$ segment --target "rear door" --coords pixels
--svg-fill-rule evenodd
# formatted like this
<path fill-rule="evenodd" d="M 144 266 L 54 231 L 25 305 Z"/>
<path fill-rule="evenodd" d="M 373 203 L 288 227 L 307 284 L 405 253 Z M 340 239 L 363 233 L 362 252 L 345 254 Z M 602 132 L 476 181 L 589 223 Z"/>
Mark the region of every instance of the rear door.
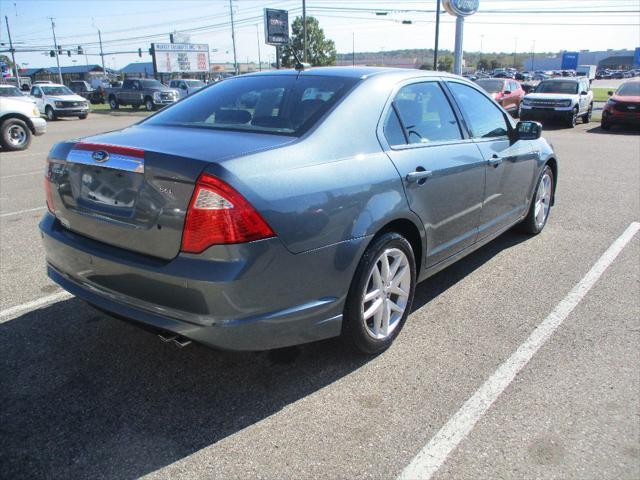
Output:
<path fill-rule="evenodd" d="M 470 134 L 483 158 L 486 172 L 486 186 L 484 194 L 479 232 L 479 239 L 497 233 L 512 225 L 525 213 L 536 167 L 536 159 L 530 142 L 524 141 L 512 142 L 510 138 L 511 120 L 480 90 L 468 84 L 449 79 L 446 83 L 462 113 Z"/>
<path fill-rule="evenodd" d="M 440 82 L 435 80 L 409 83 L 401 86 L 383 116 L 384 122 L 379 136 L 382 144 L 404 181 L 405 190 L 410 207 L 423 222 L 427 236 L 427 252 L 425 264 L 429 266 L 436 264 L 457 253 L 475 242 L 479 222 L 484 188 L 485 164 L 473 141 L 465 137 L 451 104 Z"/>

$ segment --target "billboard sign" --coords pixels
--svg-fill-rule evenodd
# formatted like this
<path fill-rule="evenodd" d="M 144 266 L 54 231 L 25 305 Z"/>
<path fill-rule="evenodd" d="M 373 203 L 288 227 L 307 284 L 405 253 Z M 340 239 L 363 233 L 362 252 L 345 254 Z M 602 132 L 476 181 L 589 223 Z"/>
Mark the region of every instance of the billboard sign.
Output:
<path fill-rule="evenodd" d="M 578 62 L 579 52 L 564 52 L 562 56 L 561 69 L 564 70 L 576 70 L 578 66 Z"/>
<path fill-rule="evenodd" d="M 273 46 L 277 46 L 289 44 L 289 32 L 288 11 L 284 10 L 268 9 L 264 9 L 264 19 L 265 43 Z"/>
<path fill-rule="evenodd" d="M 637 67 L 640 67 L 640 47 L 636 48 L 635 49 L 634 56 L 633 65 Z"/>
<path fill-rule="evenodd" d="M 479 7 L 479 0 L 444 0 L 443 5 L 444 9 L 450 14 L 456 16 L 468 16 L 474 14 L 478 11 Z"/>
<path fill-rule="evenodd" d="M 209 46 L 206 44 L 172 43 L 153 43 L 152 48 L 154 63 L 154 68 L 156 73 L 184 73 L 205 72 L 209 72 L 209 58 L 208 56 Z"/>

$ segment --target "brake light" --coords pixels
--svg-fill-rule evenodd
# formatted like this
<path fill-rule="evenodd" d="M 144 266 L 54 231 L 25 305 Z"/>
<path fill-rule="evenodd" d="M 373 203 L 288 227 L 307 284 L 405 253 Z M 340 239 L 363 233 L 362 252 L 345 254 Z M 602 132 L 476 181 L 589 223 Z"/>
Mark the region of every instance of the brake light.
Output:
<path fill-rule="evenodd" d="M 50 178 L 50 172 L 49 168 L 50 168 L 49 162 L 47 162 L 47 169 L 45 173 L 44 184 L 46 196 L 46 202 L 48 210 L 53 214 L 55 214 L 55 209 L 53 205 L 53 199 L 51 183 Z"/>
<path fill-rule="evenodd" d="M 200 253 L 210 246 L 217 244 L 230 244 L 247 242 L 275 236 L 272 230 L 262 217 L 245 198 L 229 185 L 216 177 L 203 172 L 198 179 L 187 211 L 183 233 L 181 251 L 189 253 Z"/>

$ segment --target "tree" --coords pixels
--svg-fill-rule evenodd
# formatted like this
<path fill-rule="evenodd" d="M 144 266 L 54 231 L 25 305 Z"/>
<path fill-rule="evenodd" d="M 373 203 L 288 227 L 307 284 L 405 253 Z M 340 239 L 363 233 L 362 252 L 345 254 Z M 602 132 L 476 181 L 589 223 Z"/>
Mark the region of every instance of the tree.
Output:
<path fill-rule="evenodd" d="M 334 65 L 336 58 L 336 51 L 334 41 L 325 38 L 324 31 L 320 28 L 318 20 L 310 16 L 306 16 L 307 34 L 307 62 L 314 66 L 321 66 Z M 282 47 L 281 58 L 282 65 L 285 67 L 290 67 L 294 66 L 296 62 L 291 49 L 294 48 L 301 61 L 303 61 L 303 23 L 301 17 L 297 17 L 292 24 L 291 44 Z"/>
<path fill-rule="evenodd" d="M 439 58 L 438 65 L 438 70 L 445 71 L 451 71 L 453 66 L 454 61 L 454 57 L 449 54 L 445 54 L 447 55 L 443 55 Z"/>

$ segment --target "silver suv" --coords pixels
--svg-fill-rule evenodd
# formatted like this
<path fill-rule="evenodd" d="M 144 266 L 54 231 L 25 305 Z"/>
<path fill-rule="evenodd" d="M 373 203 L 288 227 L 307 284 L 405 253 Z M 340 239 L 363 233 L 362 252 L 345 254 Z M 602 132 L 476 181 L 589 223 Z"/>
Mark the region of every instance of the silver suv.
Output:
<path fill-rule="evenodd" d="M 585 123 L 590 122 L 593 108 L 593 94 L 591 90 L 589 80 L 585 78 L 556 78 L 542 81 L 532 93 L 526 95 L 521 105 L 521 120 L 537 120 L 541 121 L 552 120 L 562 121 L 565 125 L 571 128 L 575 127 L 579 117 Z"/>

